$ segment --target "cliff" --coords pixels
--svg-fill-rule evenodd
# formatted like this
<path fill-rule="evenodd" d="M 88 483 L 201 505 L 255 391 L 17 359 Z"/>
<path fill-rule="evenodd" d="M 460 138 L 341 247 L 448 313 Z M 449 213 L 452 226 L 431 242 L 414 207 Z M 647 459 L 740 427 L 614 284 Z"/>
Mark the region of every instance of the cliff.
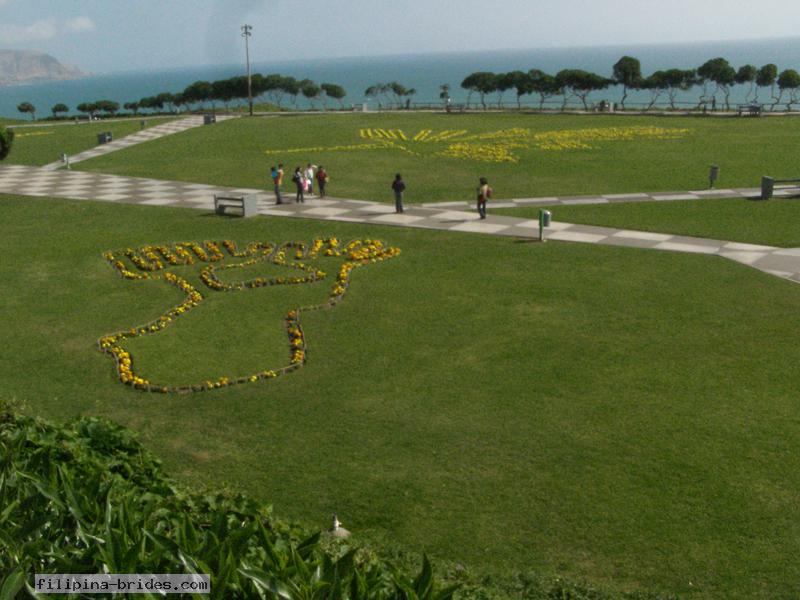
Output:
<path fill-rule="evenodd" d="M 63 64 L 50 55 L 39 51 L 15 50 L 0 50 L 0 84 L 4 85 L 45 81 L 52 80 L 62 80 L 75 79 L 86 75 L 75 67 Z"/>

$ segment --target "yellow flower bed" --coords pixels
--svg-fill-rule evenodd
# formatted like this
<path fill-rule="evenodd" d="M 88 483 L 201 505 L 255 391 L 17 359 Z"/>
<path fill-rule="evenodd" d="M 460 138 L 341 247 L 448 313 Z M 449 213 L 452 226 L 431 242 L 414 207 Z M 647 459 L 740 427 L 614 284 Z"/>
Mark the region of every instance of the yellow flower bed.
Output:
<path fill-rule="evenodd" d="M 37 136 L 50 135 L 56 133 L 53 131 L 46 131 L 42 132 L 37 132 L 21 133 L 17 133 L 15 134 L 15 138 L 29 137 L 33 136 Z"/>
<path fill-rule="evenodd" d="M 283 150 L 266 150 L 265 154 L 276 155 L 281 154 L 373 150 L 396 150 L 420 157 L 426 155 L 413 149 L 408 144 L 423 144 L 448 143 L 445 148 L 435 152 L 434 156 L 489 162 L 519 162 L 519 157 L 512 150 L 534 148 L 544 151 L 589 150 L 597 147 L 592 144 L 600 142 L 629 141 L 639 139 L 674 140 L 683 138 L 690 133 L 691 129 L 636 126 L 547 131 L 535 133 L 529 129 L 516 127 L 490 132 L 468 135 L 468 130 L 443 130 L 436 132 L 431 129 L 422 129 L 409 138 L 402 129 L 365 128 L 359 129 L 359 137 L 372 143 L 368 143 L 322 147 L 294 148 Z"/>
<path fill-rule="evenodd" d="M 508 143 L 486 144 L 481 144 L 461 142 L 452 144 L 445 149 L 437 153 L 436 156 L 467 159 L 485 162 L 494 162 L 496 163 L 507 162 L 517 163 L 520 159 L 510 151 L 515 148 L 528 147 L 524 144 Z"/>
<path fill-rule="evenodd" d="M 333 307 L 341 301 L 348 288 L 350 273 L 355 268 L 393 258 L 400 253 L 399 248 L 385 247 L 380 240 L 355 240 L 342 247 L 337 238 L 317 238 L 309 245 L 303 242 L 289 242 L 276 246 L 268 242 L 253 242 L 241 251 L 233 241 L 184 242 L 168 245 L 150 245 L 139 248 L 103 253 L 105 259 L 125 280 L 162 279 L 184 292 L 185 298 L 182 302 L 149 323 L 103 336 L 98 341 L 98 349 L 115 359 L 119 381 L 140 390 L 162 393 L 188 393 L 271 379 L 301 367 L 306 361 L 306 341 L 300 322 L 300 311 Z M 136 372 L 132 355 L 124 346 L 125 340 L 156 333 L 171 325 L 175 319 L 201 304 L 206 297 L 182 277 L 164 269 L 195 264 L 197 260 L 208 263 L 200 272 L 200 278 L 209 290 L 229 292 L 274 285 L 290 285 L 316 282 L 326 277 L 326 272 L 303 262 L 289 262 L 287 254 L 298 260 L 315 260 L 321 257 L 341 257 L 345 258 L 325 303 L 289 311 L 284 319 L 290 352 L 289 364 L 279 369 L 266 369 L 243 377 L 208 379 L 189 386 L 178 386 L 153 382 Z M 216 271 L 246 267 L 262 261 L 282 266 L 302 272 L 292 277 L 256 278 L 234 284 L 226 284 L 218 278 Z M 225 252 L 231 257 L 247 259 L 241 262 L 218 266 L 226 257 Z"/>

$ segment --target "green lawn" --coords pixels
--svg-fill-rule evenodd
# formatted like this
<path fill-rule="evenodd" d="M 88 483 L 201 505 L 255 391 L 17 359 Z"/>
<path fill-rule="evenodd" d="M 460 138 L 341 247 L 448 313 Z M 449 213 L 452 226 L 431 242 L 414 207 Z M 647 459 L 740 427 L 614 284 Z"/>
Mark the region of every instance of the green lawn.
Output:
<path fill-rule="evenodd" d="M 412 114 L 333 114 L 325 116 L 260 117 L 225 122 L 145 144 L 81 164 L 80 169 L 140 176 L 249 187 L 268 187 L 269 166 L 282 161 L 288 170 L 310 162 L 325 165 L 331 177 L 330 194 L 335 196 L 388 201 L 391 196 L 389 186 L 396 171 L 406 178 L 408 202 L 472 199 L 479 175 L 487 175 L 499 198 L 698 189 L 707 186 L 709 164 L 721 166 L 719 186 L 754 187 L 765 173 L 784 178 L 799 176 L 794 154 L 800 119 L 788 118 L 739 119 L 727 118 L 491 114 L 455 115 L 416 113 Z M 391 148 L 379 147 L 380 140 L 361 137 L 361 129 L 401 130 L 408 140 L 395 139 Z M 413 141 L 415 135 L 430 129 L 429 139 L 446 131 L 466 131 L 443 141 Z M 518 162 L 486 162 L 473 156 L 486 157 L 492 150 L 511 154 Z M 467 153 L 454 157 L 440 155 L 447 151 Z M 447 149 L 463 139 L 466 146 Z M 469 138 L 494 134 L 495 138 Z"/>
<path fill-rule="evenodd" d="M 141 130 L 140 119 L 131 119 L 106 122 L 101 121 L 89 123 L 82 120 L 77 124 L 61 122 L 48 124 L 39 123 L 33 126 L 14 125 L 15 137 L 11 152 L 5 162 L 9 164 L 17 164 L 41 166 L 59 160 L 62 153 L 73 155 L 97 146 L 97 135 L 102 132 L 110 131 L 115 140 Z M 146 118 L 147 127 L 163 124 L 174 119 L 168 118 Z"/>
<path fill-rule="evenodd" d="M 684 235 L 784 247 L 800 247 L 800 202 L 796 199 L 774 199 L 764 202 L 737 198 L 733 199 L 706 199 L 698 201 L 651 202 L 549 207 L 554 219 L 564 222 Z M 538 218 L 540 207 L 515 208 L 490 210 L 490 212 L 524 218 Z"/>
<path fill-rule="evenodd" d="M 136 429 L 172 472 L 191 485 L 228 483 L 274 502 L 276 513 L 324 526 L 333 510 L 359 536 L 396 543 L 493 573 L 555 573 L 610 590 L 648 590 L 695 598 L 790 597 L 798 593 L 800 538 L 800 425 L 798 347 L 800 287 L 717 257 L 562 243 L 522 243 L 499 237 L 290 219 L 225 219 L 190 210 L 4 197 L 0 301 L 5 315 L 0 364 L 5 397 L 26 401 L 29 412 L 63 418 L 83 413 L 109 416 Z M 353 271 L 351 288 L 340 307 L 303 315 L 310 360 L 301 371 L 270 381 L 184 396 L 147 395 L 117 383 L 111 361 L 94 347 L 99 336 L 153 319 L 181 298 L 172 286 L 120 279 L 100 255 L 105 250 L 187 240 L 306 240 L 327 235 L 379 238 L 402 249 L 400 257 Z M 230 367 L 274 351 L 276 315 L 305 291 L 271 287 L 211 299 L 175 326 L 176 335 L 156 334 L 135 350 L 144 368 L 191 377 L 207 368 Z M 200 135 L 215 135 L 221 128 L 208 127 Z"/>

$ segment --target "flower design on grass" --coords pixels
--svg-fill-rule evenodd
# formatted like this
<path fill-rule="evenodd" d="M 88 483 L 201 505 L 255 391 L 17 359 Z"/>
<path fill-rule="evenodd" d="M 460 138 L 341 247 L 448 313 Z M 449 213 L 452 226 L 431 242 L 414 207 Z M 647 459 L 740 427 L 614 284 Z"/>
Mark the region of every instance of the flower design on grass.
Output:
<path fill-rule="evenodd" d="M 537 149 L 543 151 L 591 150 L 597 148 L 597 143 L 627 141 L 639 139 L 674 140 L 687 136 L 691 130 L 684 128 L 670 128 L 647 126 L 591 128 L 534 132 L 525 128 L 512 128 L 470 135 L 468 130 L 444 130 L 422 129 L 413 134 L 400 129 L 370 128 L 359 129 L 358 136 L 366 142 L 346 145 L 306 147 L 277 150 L 266 150 L 265 154 L 272 155 L 375 150 L 393 150 L 419 157 L 430 155 L 442 157 L 497 163 L 517 163 L 520 159 L 515 150 L 524 149 Z"/>
<path fill-rule="evenodd" d="M 232 241 L 183 242 L 166 245 L 153 245 L 106 252 L 102 255 L 121 277 L 127 280 L 162 280 L 185 293 L 184 300 L 151 322 L 103 336 L 98 341 L 99 350 L 115 359 L 119 381 L 140 390 L 162 393 L 185 393 L 208 390 L 274 378 L 300 368 L 306 361 L 306 339 L 300 320 L 302 311 L 332 308 L 342 301 L 349 287 L 351 272 L 355 269 L 395 257 L 401 252 L 399 248 L 385 246 L 380 240 L 358 239 L 342 245 L 337 238 L 316 238 L 309 244 L 302 242 L 288 242 L 278 245 L 267 242 L 254 242 L 241 249 Z M 132 354 L 126 347 L 126 341 L 140 336 L 156 334 L 168 327 L 179 317 L 201 305 L 208 293 L 244 291 L 268 286 L 312 284 L 327 279 L 327 274 L 317 265 L 328 258 L 338 258 L 341 263 L 325 302 L 316 305 L 295 308 L 287 312 L 284 319 L 288 348 L 288 364 L 277 368 L 267 368 L 243 377 L 222 377 L 200 381 L 192 385 L 174 385 L 167 382 L 153 382 L 137 371 Z M 268 263 L 287 270 L 286 276 L 258 277 L 227 284 L 219 275 L 223 272 L 244 269 L 258 263 Z M 188 277 L 173 271 L 196 264 L 201 266 L 198 285 L 193 285 Z"/>

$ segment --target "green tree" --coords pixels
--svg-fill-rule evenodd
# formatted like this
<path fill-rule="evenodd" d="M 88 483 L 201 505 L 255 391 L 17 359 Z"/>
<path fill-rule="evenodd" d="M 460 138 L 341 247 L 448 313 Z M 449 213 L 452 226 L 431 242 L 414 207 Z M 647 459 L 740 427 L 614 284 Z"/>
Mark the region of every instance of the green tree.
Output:
<path fill-rule="evenodd" d="M 536 93 L 540 97 L 539 109 L 543 111 L 545 99 L 558 95 L 560 90 L 559 86 L 554 77 L 538 69 L 531 69 L 527 74 L 532 89 L 532 93 Z"/>
<path fill-rule="evenodd" d="M 94 103 L 97 110 L 113 115 L 119 110 L 119 103 L 114 101 L 106 100 L 99 100 Z"/>
<path fill-rule="evenodd" d="M 786 107 L 788 111 L 792 111 L 791 105 L 798 102 L 797 95 L 798 88 L 800 88 L 800 75 L 795 69 L 788 69 L 781 72 L 777 79 L 777 83 L 779 87 L 781 96 L 786 91 L 788 97 Z"/>
<path fill-rule="evenodd" d="M 726 111 L 730 108 L 729 100 L 730 94 L 730 88 L 735 82 L 736 72 L 726 59 L 718 57 L 709 60 L 697 69 L 696 74 L 704 86 L 704 97 L 706 94 L 706 90 L 705 86 L 706 82 L 713 82 L 716 86 L 712 97 L 716 96 L 717 92 L 723 92 Z"/>
<path fill-rule="evenodd" d="M 755 82 L 758 74 L 758 68 L 752 65 L 743 65 L 738 70 L 735 77 L 735 83 L 740 85 L 749 84 L 749 87 L 745 98 L 746 102 L 749 102 L 755 86 Z"/>
<path fill-rule="evenodd" d="M 89 103 L 85 102 L 77 105 L 77 109 L 79 112 L 86 113 L 91 121 L 93 120 L 96 113 L 98 109 L 95 103 Z"/>
<path fill-rule="evenodd" d="M 498 96 L 498 108 L 502 108 L 502 97 L 504 92 L 515 87 L 515 76 L 513 72 L 509 72 L 507 73 L 501 73 L 496 75 L 495 80 L 495 90 Z"/>
<path fill-rule="evenodd" d="M 0 161 L 4 160 L 8 155 L 11 149 L 13 143 L 14 135 L 13 130 L 5 129 L 7 128 L 0 127 Z"/>
<path fill-rule="evenodd" d="M 295 78 L 290 76 L 282 77 L 281 85 L 281 89 L 292 98 L 292 103 L 296 108 L 298 96 L 301 92 L 301 88 L 300 83 Z"/>
<path fill-rule="evenodd" d="M 65 113 L 69 112 L 69 107 L 62 103 L 57 103 L 51 108 L 54 118 L 58 118 L 58 113 Z"/>
<path fill-rule="evenodd" d="M 364 93 L 365 97 L 370 98 L 374 98 L 379 101 L 379 108 L 381 104 L 380 101 L 381 97 L 382 97 L 388 100 L 387 92 L 388 94 L 388 85 L 379 83 L 368 87 Z"/>
<path fill-rule="evenodd" d="M 312 109 L 316 108 L 315 107 L 313 102 L 319 98 L 322 92 L 322 88 L 310 80 L 306 79 L 301 82 L 301 92 L 305 98 L 309 101 Z"/>
<path fill-rule="evenodd" d="M 199 103 L 201 110 L 205 102 L 211 100 L 212 96 L 212 86 L 211 82 L 199 80 L 191 84 L 184 89 L 183 94 L 188 103 Z"/>
<path fill-rule="evenodd" d="M 262 93 L 266 94 L 267 98 L 271 100 L 274 104 L 280 108 L 284 93 L 282 86 L 283 77 L 279 74 L 271 74 L 266 76 L 265 76 L 260 84 L 260 89 L 263 89 Z"/>
<path fill-rule="evenodd" d="M 33 121 L 37 120 L 36 119 L 35 114 L 36 108 L 29 102 L 23 102 L 18 105 L 17 110 L 23 114 L 30 113 Z"/>
<path fill-rule="evenodd" d="M 174 112 L 174 95 L 168 92 L 164 92 L 157 95 L 157 99 L 161 106 L 167 105 L 169 112 Z"/>
<path fill-rule="evenodd" d="M 140 106 L 139 102 L 126 102 L 123 106 L 125 110 L 127 110 L 132 111 L 136 116 L 138 113 L 138 109 L 139 111 Z"/>
<path fill-rule="evenodd" d="M 778 103 L 780 98 L 775 96 L 775 85 L 777 80 L 778 72 L 777 65 L 769 63 L 759 68 L 756 80 L 756 84 L 757 88 L 765 87 L 769 87 L 771 96 L 774 101 L 773 108 Z"/>
<path fill-rule="evenodd" d="M 184 97 L 182 91 L 173 95 L 173 103 L 177 112 L 180 112 L 180 107 L 186 105 L 187 103 Z"/>
<path fill-rule="evenodd" d="M 642 81 L 641 65 L 639 60 L 633 57 L 627 56 L 622 56 L 613 67 L 613 79 L 616 84 L 623 86 L 623 95 L 620 103 L 623 111 L 629 90 L 634 89 L 641 89 Z"/>
<path fill-rule="evenodd" d="M 529 74 L 525 72 L 517 70 L 510 73 L 511 78 L 513 82 L 513 86 L 516 92 L 516 97 L 518 109 L 521 109 L 521 97 L 530 94 L 534 92 L 533 82 Z"/>
<path fill-rule="evenodd" d="M 467 76 L 461 83 L 461 87 L 469 92 L 467 103 L 469 105 L 469 99 L 472 93 L 477 92 L 479 96 L 482 107 L 485 111 L 486 107 L 485 96 L 496 91 L 496 80 L 497 76 L 493 73 L 489 72 L 476 72 Z"/>
<path fill-rule="evenodd" d="M 211 99 L 222 102 L 226 110 L 231 100 L 238 96 L 237 95 L 233 78 L 211 82 Z"/>
<path fill-rule="evenodd" d="M 342 86 L 334 84 L 328 83 L 322 83 L 320 87 L 324 93 L 326 98 L 333 98 L 339 102 L 340 108 L 344 108 L 343 104 L 343 100 L 346 95 L 346 91 Z"/>
<path fill-rule="evenodd" d="M 697 77 L 695 69 L 682 70 L 674 68 L 658 72 L 659 74 L 655 81 L 666 89 L 669 99 L 671 109 L 676 109 L 676 102 L 678 93 L 682 91 L 689 91 L 697 82 Z"/>
<path fill-rule="evenodd" d="M 139 100 L 139 104 L 140 108 L 149 109 L 155 111 L 159 111 L 163 109 L 163 102 L 159 100 L 158 96 L 152 96 L 148 97 L 144 97 Z"/>
<path fill-rule="evenodd" d="M 641 85 L 641 89 L 647 90 L 650 94 L 650 101 L 645 110 L 648 111 L 654 106 L 662 94 L 667 90 L 668 86 L 666 72 L 660 69 L 642 80 Z"/>
<path fill-rule="evenodd" d="M 556 74 L 555 80 L 564 98 L 562 109 L 566 108 L 568 99 L 572 96 L 578 97 L 581 101 L 585 110 L 588 110 L 587 98 L 591 92 L 607 88 L 611 81 L 599 75 L 582 70 L 576 69 L 565 69 Z"/>

